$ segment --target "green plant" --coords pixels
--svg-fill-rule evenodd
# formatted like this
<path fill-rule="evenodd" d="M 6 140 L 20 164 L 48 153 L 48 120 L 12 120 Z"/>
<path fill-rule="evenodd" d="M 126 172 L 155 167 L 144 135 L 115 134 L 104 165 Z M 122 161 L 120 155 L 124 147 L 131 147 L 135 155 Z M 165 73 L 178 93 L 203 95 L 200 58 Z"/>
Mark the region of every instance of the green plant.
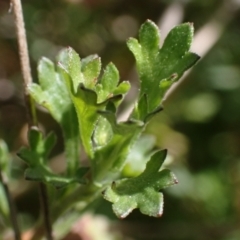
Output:
<path fill-rule="evenodd" d="M 141 140 L 141 135 L 151 118 L 163 109 L 162 102 L 164 95 L 171 85 L 181 77 L 183 73 L 198 61 L 199 56 L 189 51 L 193 36 L 193 26 L 189 23 L 182 24 L 172 29 L 165 40 L 163 46 L 159 49 L 160 38 L 158 28 L 152 21 L 148 20 L 141 27 L 139 33 L 139 40 L 132 38 L 127 41 L 128 47 L 135 57 L 140 81 L 140 90 L 132 112 L 127 120 L 123 122 L 118 122 L 117 115 L 118 108 L 130 88 L 130 83 L 126 81 L 119 82 L 119 73 L 114 64 L 110 63 L 102 70 L 101 61 L 99 57 L 95 55 L 82 59 L 72 48 L 63 49 L 57 57 L 57 65 L 45 58 L 41 59 L 38 66 L 38 76 L 39 84 L 33 83 L 28 84 L 26 90 L 37 103 L 46 108 L 55 120 L 60 124 L 64 139 L 64 150 L 67 163 L 66 171 L 60 175 L 53 172 L 49 166 L 49 155 L 56 141 L 56 137 L 53 132 L 45 136 L 36 126 L 32 126 L 29 131 L 28 138 L 29 146 L 21 148 L 18 155 L 28 166 L 24 174 L 27 180 L 38 181 L 47 185 L 53 191 L 52 186 L 58 189 L 55 193 L 55 198 L 50 201 L 51 216 L 53 224 L 64 213 L 79 202 L 83 203 L 77 210 L 82 211 L 92 202 L 102 194 L 103 198 L 113 203 L 113 210 L 118 217 L 124 218 L 134 209 L 138 208 L 144 214 L 156 217 L 161 216 L 163 211 L 163 196 L 160 190 L 177 183 L 176 177 L 169 169 L 159 170 L 167 155 L 167 150 L 157 150 L 150 146 L 147 159 L 143 159 L 142 165 L 146 165 L 145 171 L 135 173 L 130 163 L 128 167 L 135 177 L 125 178 L 123 169 L 126 164 L 126 160 L 131 161 L 128 157 L 131 150 L 137 146 Z M 89 160 L 88 167 L 79 165 L 81 143 Z"/>

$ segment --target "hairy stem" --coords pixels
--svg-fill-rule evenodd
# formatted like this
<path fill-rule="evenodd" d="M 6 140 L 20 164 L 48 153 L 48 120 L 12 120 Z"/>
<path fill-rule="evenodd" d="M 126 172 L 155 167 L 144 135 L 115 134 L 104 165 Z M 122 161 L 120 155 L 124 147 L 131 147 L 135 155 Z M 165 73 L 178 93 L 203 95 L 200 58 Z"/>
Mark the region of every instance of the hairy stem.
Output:
<path fill-rule="evenodd" d="M 7 181 L 4 177 L 3 173 L 2 172 L 0 168 L 0 180 L 3 186 L 7 199 L 9 207 L 10 212 L 10 216 L 12 224 L 13 230 L 14 230 L 15 240 L 21 240 L 21 235 L 17 219 L 17 215 L 15 206 L 8 187 Z"/>
<path fill-rule="evenodd" d="M 26 35 L 23 17 L 21 2 L 20 0 L 11 0 L 13 10 L 14 14 L 19 50 L 20 60 L 22 75 L 23 75 L 24 93 L 26 108 L 29 128 L 33 126 L 37 127 L 38 123 L 36 113 L 36 111 L 33 100 L 30 95 L 27 86 L 32 83 L 31 71 L 29 58 L 28 51 Z M 52 229 L 50 221 L 49 207 L 46 186 L 40 182 L 39 186 L 40 192 L 40 199 L 42 204 L 42 208 L 46 232 L 46 236 L 48 240 L 53 240 L 52 233 Z"/>

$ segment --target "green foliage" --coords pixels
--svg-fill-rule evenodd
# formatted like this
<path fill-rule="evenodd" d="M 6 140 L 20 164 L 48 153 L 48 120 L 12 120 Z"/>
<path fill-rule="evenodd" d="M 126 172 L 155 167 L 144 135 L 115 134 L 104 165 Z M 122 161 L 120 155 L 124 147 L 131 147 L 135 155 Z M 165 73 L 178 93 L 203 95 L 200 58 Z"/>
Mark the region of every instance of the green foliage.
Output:
<path fill-rule="evenodd" d="M 50 113 L 61 126 L 64 134 L 68 163 L 67 176 L 56 176 L 47 165 L 49 154 L 55 142 L 55 138 L 53 134 L 48 135 L 45 139 L 40 131 L 33 129 L 29 132 L 29 148 L 22 148 L 18 154 L 29 166 L 25 173 L 25 177 L 30 180 L 41 181 L 47 184 L 51 184 L 57 187 L 62 187 L 74 182 L 85 183 L 85 178 L 88 168 L 78 168 L 79 138 L 90 160 L 90 166 L 88 174 L 88 183 L 84 189 L 99 189 L 95 192 L 103 191 L 103 197 L 113 203 L 113 209 L 117 216 L 121 218 L 125 217 L 134 209 L 138 207 L 143 214 L 156 217 L 161 216 L 163 209 L 163 195 L 159 191 L 178 182 L 170 170 L 159 170 L 167 154 L 167 150 L 151 152 L 154 142 L 138 151 L 143 154 L 136 160 L 142 162 L 140 168 L 131 173 L 132 178 L 118 180 L 121 176 L 124 165 L 131 163 L 131 150 L 141 135 L 151 117 L 158 113 L 162 108 L 161 104 L 165 93 L 170 86 L 181 77 L 185 70 L 194 65 L 199 58 L 196 54 L 189 52 L 193 34 L 193 26 L 188 23 L 177 26 L 168 35 L 161 49 L 159 49 L 159 32 L 157 26 L 152 21 L 148 21 L 142 25 L 139 34 L 139 41 L 133 38 L 128 41 L 128 46 L 136 58 L 137 69 L 140 79 L 140 92 L 133 111 L 125 122 L 118 122 L 116 115 L 119 106 L 130 87 L 129 81 L 119 82 L 119 73 L 114 64 L 110 63 L 102 70 L 100 57 L 93 55 L 81 60 L 75 51 L 70 47 L 61 51 L 57 59 L 58 63 L 56 69 L 50 60 L 44 58 L 40 61 L 38 69 L 39 83 L 29 86 L 30 93 L 37 103 L 48 109 Z M 68 195 L 75 194 L 75 188 L 69 188 Z M 74 198 L 73 202 L 79 200 L 79 198 Z"/>
<path fill-rule="evenodd" d="M 8 175 L 10 166 L 10 160 L 9 160 L 10 158 L 8 148 L 6 144 L 3 140 L 0 139 L 0 169 L 3 174 Z"/>
<path fill-rule="evenodd" d="M 151 158 L 148 162 L 144 171 L 138 176 L 133 178 L 117 180 L 103 192 L 103 197 L 107 200 L 113 203 L 113 209 L 116 215 L 121 218 L 125 218 L 133 209 L 138 208 L 144 214 L 155 217 L 161 217 L 163 210 L 163 194 L 159 192 L 162 189 L 177 183 L 176 178 L 170 170 L 165 169 L 159 172 L 158 171 L 162 164 L 168 151 L 164 150 L 163 151 L 159 151 L 153 154 Z"/>
<path fill-rule="evenodd" d="M 32 128 L 29 133 L 28 136 L 29 143 L 29 147 L 22 147 L 17 155 L 27 163 L 29 167 L 25 170 L 25 178 L 28 180 L 39 181 L 50 184 L 56 187 L 56 188 L 60 188 L 66 186 L 66 185 L 74 182 L 85 183 L 84 175 L 85 175 L 88 169 L 86 168 L 77 169 L 76 174 L 70 177 L 66 177 L 58 176 L 51 171 L 47 164 L 48 162 L 48 156 L 53 147 L 55 143 L 56 139 L 55 134 L 51 133 L 44 139 L 42 133 L 38 129 Z"/>
<path fill-rule="evenodd" d="M 93 165 L 93 170 L 95 183 L 101 184 L 109 182 L 113 180 L 120 175 L 121 171 L 125 164 L 127 156 L 129 152 L 132 145 L 144 128 L 143 122 L 139 121 L 129 121 L 121 123 L 117 123 L 115 114 L 109 111 L 101 111 L 101 115 L 107 119 L 111 125 L 113 133 L 113 136 L 111 140 L 107 145 L 96 152 L 96 159 Z"/>
<path fill-rule="evenodd" d="M 37 103 L 48 109 L 48 110 L 57 122 L 61 125 L 63 132 L 65 143 L 65 153 L 68 160 L 68 175 L 74 174 L 79 162 L 79 147 L 80 143 L 79 139 L 78 130 L 77 118 L 75 110 L 73 104 L 66 88 L 65 82 L 62 78 L 62 76 L 55 71 L 54 64 L 49 59 L 43 58 L 39 61 L 38 70 L 39 85 L 34 83 L 28 87 L 31 95 Z"/>
<path fill-rule="evenodd" d="M 4 186 L 3 184 L 8 182 L 9 175 L 10 169 L 10 156 L 7 145 L 6 144 L 3 140 L 0 139 L 0 172 L 2 180 L 0 183 L 0 215 L 2 219 L 5 223 L 9 223 L 9 213 L 10 215 L 9 207 L 6 194 L 5 191 Z"/>
<path fill-rule="evenodd" d="M 139 99 L 134 112 L 133 117 L 141 120 L 146 121 L 149 116 L 161 109 L 160 105 L 165 93 L 173 83 L 179 79 L 186 70 L 196 63 L 199 58 L 199 56 L 193 53 L 189 52 L 193 36 L 193 26 L 189 23 L 182 24 L 172 29 L 166 38 L 161 49 L 159 49 L 159 40 L 160 38 L 157 26 L 152 21 L 148 21 L 140 27 L 139 36 L 139 41 L 133 38 L 129 39 L 128 44 L 129 49 L 133 52 L 136 60 L 138 73 L 140 78 L 140 90 Z"/>
<path fill-rule="evenodd" d="M 154 136 L 150 135 L 142 135 L 135 143 L 132 148 L 126 160 L 126 163 L 123 170 L 123 176 L 126 177 L 135 177 L 142 173 L 144 169 L 148 159 L 149 159 L 152 153 L 152 149 L 153 149 L 155 144 L 155 140 Z"/>
<path fill-rule="evenodd" d="M 62 75 L 65 80 L 68 90 L 76 110 L 78 118 L 81 139 L 85 149 L 90 158 L 94 158 L 94 147 L 91 139 L 99 117 L 98 111 L 106 109 L 110 101 L 116 106 L 119 104 L 123 94 L 127 92 L 129 88 L 129 84 L 125 82 L 117 86 L 119 79 L 119 75 L 115 66 L 111 62 L 106 68 L 101 78 L 97 81 L 100 73 L 101 63 L 99 57 L 89 57 L 81 61 L 76 52 L 73 49 L 69 48 L 62 51 L 59 56 L 59 68 Z"/>

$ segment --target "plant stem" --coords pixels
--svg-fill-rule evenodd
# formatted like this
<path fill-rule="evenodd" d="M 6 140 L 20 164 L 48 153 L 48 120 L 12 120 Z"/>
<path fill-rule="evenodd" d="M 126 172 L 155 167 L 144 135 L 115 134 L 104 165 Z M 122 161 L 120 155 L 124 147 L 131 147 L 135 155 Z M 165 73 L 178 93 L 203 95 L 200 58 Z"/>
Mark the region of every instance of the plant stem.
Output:
<path fill-rule="evenodd" d="M 48 197 L 47 190 L 46 186 L 42 183 L 39 183 L 40 196 L 41 204 L 43 211 L 43 217 L 45 226 L 46 234 L 46 238 L 49 240 L 53 240 L 52 231 L 52 227 L 50 219 L 50 214 L 48 202 Z"/>
<path fill-rule="evenodd" d="M 31 126 L 37 125 L 36 111 L 33 102 L 32 98 L 31 98 L 27 89 L 27 86 L 32 83 L 31 71 L 29 58 L 28 53 L 27 43 L 25 29 L 24 25 L 22 9 L 21 2 L 20 0 L 11 0 L 12 5 L 15 19 L 15 21 L 19 51 L 20 63 L 23 77 L 24 89 L 24 94 L 27 113 L 28 123 Z"/>
<path fill-rule="evenodd" d="M 28 90 L 28 86 L 32 83 L 31 71 L 29 58 L 28 51 L 26 35 L 23 17 L 22 6 L 20 0 L 11 0 L 12 5 L 14 14 L 18 42 L 20 59 L 21 69 L 23 77 L 24 93 L 27 115 L 29 129 L 34 126 L 37 127 L 38 124 L 34 102 L 30 95 Z M 42 204 L 42 208 L 45 226 L 46 236 L 48 240 L 53 240 L 52 233 L 52 227 L 51 227 L 49 210 L 47 192 L 46 186 L 42 183 L 39 184 L 40 196 L 40 200 Z"/>
<path fill-rule="evenodd" d="M 21 240 L 21 235 L 17 219 L 16 209 L 12 198 L 8 187 L 7 181 L 2 172 L 0 168 L 0 180 L 3 186 L 7 199 L 9 205 L 10 215 L 11 220 L 14 232 L 15 238 L 15 240 Z"/>
<path fill-rule="evenodd" d="M 79 186 L 79 188 L 75 190 L 77 191 L 72 192 L 61 200 L 60 202 L 56 202 L 53 207 L 54 207 L 54 209 L 52 213 L 52 219 L 56 224 L 57 219 L 61 216 L 68 210 L 77 202 L 85 201 L 83 202 L 87 203 L 83 205 L 81 211 L 78 207 L 78 212 L 80 216 L 82 211 L 83 212 L 89 207 L 91 203 L 97 199 L 102 191 L 103 191 L 104 187 L 100 188 L 97 187 L 91 183 L 88 186 L 84 185 Z M 40 220 L 37 224 L 33 230 L 33 234 L 32 235 L 28 240 L 35 240 L 41 238 L 43 235 L 43 230 L 42 232 L 43 226 L 43 219 L 40 219 Z"/>

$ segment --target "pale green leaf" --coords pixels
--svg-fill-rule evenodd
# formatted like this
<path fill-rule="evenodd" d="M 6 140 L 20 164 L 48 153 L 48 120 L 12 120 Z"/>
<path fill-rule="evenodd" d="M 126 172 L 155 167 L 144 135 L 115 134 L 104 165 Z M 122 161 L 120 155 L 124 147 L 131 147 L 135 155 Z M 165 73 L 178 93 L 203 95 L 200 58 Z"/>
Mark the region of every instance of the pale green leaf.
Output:
<path fill-rule="evenodd" d="M 129 87 L 128 83 L 124 83 L 118 86 L 119 80 L 119 74 L 115 66 L 111 62 L 106 68 L 100 80 L 97 80 L 100 70 L 100 58 L 91 57 L 83 60 L 83 64 L 79 63 L 78 66 L 82 66 L 81 73 L 75 71 L 71 71 L 70 66 L 72 63 L 70 61 L 71 56 L 76 56 L 76 52 L 72 49 L 69 48 L 61 52 L 59 59 L 59 72 L 65 80 L 68 90 L 77 113 L 81 138 L 85 149 L 88 155 L 92 158 L 94 158 L 94 153 L 98 146 L 94 147 L 93 138 L 94 131 L 96 127 L 100 116 L 98 111 L 110 108 L 114 108 L 119 104 Z M 81 83 L 76 87 L 74 81 L 77 77 L 72 74 L 81 74 Z M 75 61 L 80 61 L 80 58 L 74 57 Z M 110 102 L 114 103 L 114 107 Z M 99 143 L 97 139 L 95 143 Z"/>
<path fill-rule="evenodd" d="M 28 86 L 29 91 L 31 95 L 38 104 L 48 109 L 48 110 L 55 120 L 61 125 L 63 132 L 65 147 L 65 152 L 67 160 L 67 170 L 68 174 L 72 174 L 79 164 L 79 146 L 80 144 L 79 139 L 77 118 L 76 113 L 66 86 L 63 77 L 57 73 L 53 62 L 46 58 L 42 58 L 38 65 L 38 71 L 39 85 L 34 83 Z"/>

